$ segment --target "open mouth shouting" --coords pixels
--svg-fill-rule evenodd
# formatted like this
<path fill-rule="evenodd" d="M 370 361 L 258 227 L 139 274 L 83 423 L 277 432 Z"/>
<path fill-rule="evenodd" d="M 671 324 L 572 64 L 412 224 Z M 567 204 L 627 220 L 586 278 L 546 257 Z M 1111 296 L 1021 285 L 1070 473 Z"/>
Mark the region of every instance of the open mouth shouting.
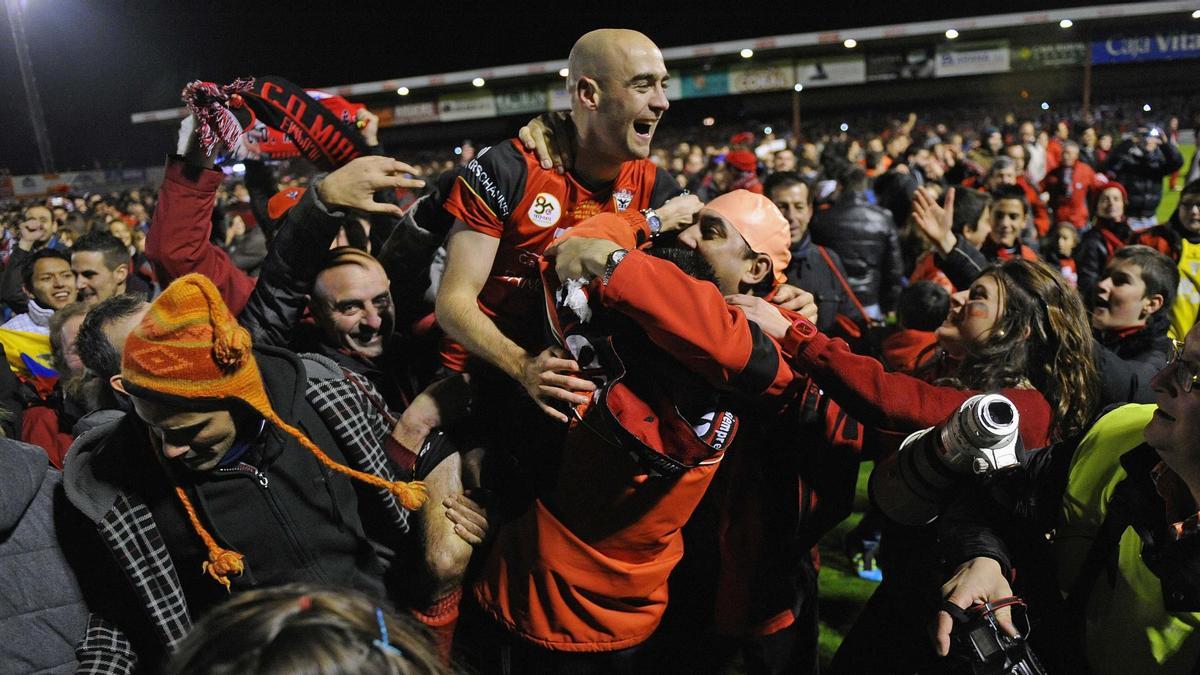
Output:
<path fill-rule="evenodd" d="M 636 136 L 640 139 L 648 143 L 651 139 L 658 120 L 635 120 L 633 124 L 633 129 Z"/>

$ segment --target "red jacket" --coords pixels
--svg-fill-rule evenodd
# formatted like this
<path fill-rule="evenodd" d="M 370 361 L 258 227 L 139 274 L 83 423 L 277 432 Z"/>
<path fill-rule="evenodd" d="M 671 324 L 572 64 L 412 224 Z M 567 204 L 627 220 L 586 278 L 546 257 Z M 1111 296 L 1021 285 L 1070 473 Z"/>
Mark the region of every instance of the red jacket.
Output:
<path fill-rule="evenodd" d="M 957 290 L 947 275 L 937 266 L 936 253 L 932 251 L 925 251 L 918 257 L 909 279 L 910 284 L 924 280 L 932 281 L 940 285 L 953 295 Z"/>
<path fill-rule="evenodd" d="M 628 448 L 635 443 L 674 458 L 692 428 L 679 429 L 671 385 L 643 372 L 637 386 L 628 384 L 632 373 L 605 386 L 569 432 L 561 451 L 556 481 L 539 489 L 539 497 L 528 511 L 501 529 L 474 591 L 481 606 L 504 626 L 527 640 L 551 650 L 578 652 L 614 651 L 641 643 L 657 628 L 667 604 L 667 578 L 684 552 L 681 531 L 709 484 L 728 448 L 721 443 L 676 476 L 653 476 L 646 463 L 634 460 Z M 605 285 L 598 280 L 591 285 L 591 305 L 598 310 L 615 312 L 634 321 L 649 342 L 716 389 L 737 389 L 751 395 L 780 395 L 791 385 L 794 375 L 775 342 L 751 326 L 741 310 L 728 306 L 716 285 L 691 278 L 670 263 L 632 249 Z M 609 239 L 630 250 L 649 237 L 644 219 L 635 213 L 603 213 L 577 225 L 567 235 Z M 711 425 L 725 418 L 717 412 Z"/>
<path fill-rule="evenodd" d="M 201 273 L 214 282 L 232 313 L 236 316 L 244 307 L 254 287 L 256 280 L 235 266 L 227 253 L 211 242 L 212 216 L 217 189 L 224 175 L 219 171 L 189 166 L 179 155 L 168 158 L 164 180 L 159 190 L 157 203 L 146 242 L 145 254 L 153 265 L 157 280 L 164 287 L 177 278 L 193 272 Z"/>
<path fill-rule="evenodd" d="M 845 342 L 823 335 L 805 318 L 796 319 L 781 343 L 790 363 L 801 373 L 809 374 L 843 410 L 866 426 L 903 433 L 909 433 L 941 423 L 970 397 L 980 392 L 930 384 L 906 374 L 885 372 L 882 365 L 872 358 L 853 354 Z M 1026 448 L 1040 448 L 1049 444 L 1052 411 L 1042 394 L 1034 389 L 1009 389 L 1000 390 L 1016 405 L 1020 413 L 1020 433 Z"/>
<path fill-rule="evenodd" d="M 1103 174 L 1098 174 L 1088 165 L 1081 161 L 1077 161 L 1071 169 L 1071 178 L 1069 186 L 1064 180 L 1067 167 L 1060 166 L 1048 173 L 1042 183 L 1042 190 L 1050 194 L 1049 207 L 1053 213 L 1054 222 L 1070 222 L 1078 229 L 1082 229 L 1089 219 L 1088 196 L 1092 190 L 1097 190 L 1109 181 Z"/>
<path fill-rule="evenodd" d="M 1045 236 L 1048 232 L 1051 224 L 1049 212 L 1041 199 L 1040 193 L 1034 187 L 1030 185 L 1024 175 L 1017 176 L 1017 185 L 1023 189 L 1032 212 L 1033 222 L 1038 232 L 1039 236 Z"/>

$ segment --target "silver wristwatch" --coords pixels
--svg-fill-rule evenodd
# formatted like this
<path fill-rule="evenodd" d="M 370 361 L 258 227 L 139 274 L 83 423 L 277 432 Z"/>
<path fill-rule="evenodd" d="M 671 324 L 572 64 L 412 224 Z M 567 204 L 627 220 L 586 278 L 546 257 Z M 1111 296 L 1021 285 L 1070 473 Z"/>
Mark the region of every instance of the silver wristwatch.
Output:
<path fill-rule="evenodd" d="M 640 213 L 646 218 L 652 238 L 657 237 L 660 232 L 662 227 L 662 223 L 661 219 L 653 208 L 648 208 L 641 211 Z"/>
<path fill-rule="evenodd" d="M 602 283 L 607 286 L 617 266 L 624 258 L 629 251 L 625 249 L 618 249 L 609 254 L 603 276 Z"/>

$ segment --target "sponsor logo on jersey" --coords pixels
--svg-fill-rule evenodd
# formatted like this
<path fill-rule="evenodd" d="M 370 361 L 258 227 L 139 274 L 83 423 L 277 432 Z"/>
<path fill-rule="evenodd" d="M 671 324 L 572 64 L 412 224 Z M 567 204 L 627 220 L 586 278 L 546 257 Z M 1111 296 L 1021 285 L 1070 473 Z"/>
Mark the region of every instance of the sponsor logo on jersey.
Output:
<path fill-rule="evenodd" d="M 544 228 L 553 226 L 561 218 L 561 207 L 556 197 L 548 193 L 543 192 L 537 194 L 533 201 L 528 212 L 528 217 L 534 224 Z"/>
<path fill-rule="evenodd" d="M 465 175 L 471 178 L 468 183 L 476 193 L 487 198 L 491 203 L 497 216 L 504 218 L 508 216 L 512 210 L 505 195 L 500 187 L 493 179 L 478 160 L 491 148 L 485 149 L 469 162 L 465 170 Z"/>
<path fill-rule="evenodd" d="M 632 192 L 627 189 L 623 189 L 614 193 L 613 197 L 617 212 L 625 211 L 631 204 L 633 196 Z"/>

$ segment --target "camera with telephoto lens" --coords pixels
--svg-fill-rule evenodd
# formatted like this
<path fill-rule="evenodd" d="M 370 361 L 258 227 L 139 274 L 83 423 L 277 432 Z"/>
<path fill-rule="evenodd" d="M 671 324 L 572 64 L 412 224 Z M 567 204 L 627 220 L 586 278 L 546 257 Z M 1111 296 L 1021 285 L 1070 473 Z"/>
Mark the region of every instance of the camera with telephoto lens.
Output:
<path fill-rule="evenodd" d="M 1033 651 L 1026 642 L 1030 629 L 1025 603 L 1018 597 L 1008 597 L 988 603 L 977 604 L 964 611 L 947 601 L 943 608 L 956 620 L 951 635 L 951 657 L 955 657 L 967 665 L 961 670 L 977 675 L 1040 675 L 1046 672 Z M 1009 636 L 1000 626 L 994 613 L 1005 607 L 1010 608 L 1014 625 L 1021 625 L 1019 637 Z"/>
<path fill-rule="evenodd" d="M 916 432 L 906 438 L 897 452 L 879 463 L 871 475 L 869 485 L 871 500 L 892 520 L 905 525 L 924 525 L 933 521 L 967 476 L 982 476 L 1019 465 L 1019 412 L 1010 400 L 999 394 L 979 394 L 968 399 L 943 424 Z"/>

